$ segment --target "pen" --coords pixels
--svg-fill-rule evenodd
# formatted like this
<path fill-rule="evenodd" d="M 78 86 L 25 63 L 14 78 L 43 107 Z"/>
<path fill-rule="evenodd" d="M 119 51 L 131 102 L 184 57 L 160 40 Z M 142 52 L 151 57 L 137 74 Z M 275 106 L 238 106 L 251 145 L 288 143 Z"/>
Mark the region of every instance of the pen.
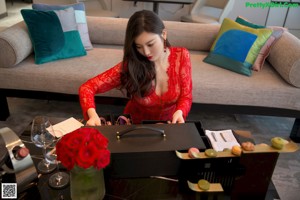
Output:
<path fill-rule="evenodd" d="M 217 140 L 214 132 L 211 133 L 213 138 L 215 141 L 216 143 L 217 141 Z"/>
<path fill-rule="evenodd" d="M 222 138 L 224 141 L 224 142 L 228 142 L 227 141 L 224 136 L 222 132 L 220 134 Z"/>

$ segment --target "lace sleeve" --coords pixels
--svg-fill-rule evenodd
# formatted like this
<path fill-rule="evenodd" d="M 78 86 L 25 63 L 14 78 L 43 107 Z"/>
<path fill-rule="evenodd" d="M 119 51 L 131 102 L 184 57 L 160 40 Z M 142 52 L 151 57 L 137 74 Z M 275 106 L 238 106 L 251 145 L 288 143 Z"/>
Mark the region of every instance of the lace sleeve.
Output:
<path fill-rule="evenodd" d="M 187 49 L 183 49 L 181 59 L 180 65 L 181 63 L 180 72 L 180 81 L 181 93 L 177 103 L 177 109 L 175 110 L 182 110 L 184 116 L 185 118 L 188 114 L 191 108 L 192 102 L 192 83 L 191 64 L 190 57 L 189 53 Z"/>
<path fill-rule="evenodd" d="M 87 120 L 88 118 L 87 114 L 87 110 L 90 108 L 95 108 L 96 106 L 95 105 L 94 96 L 99 93 L 103 93 L 120 86 L 120 77 L 121 67 L 122 63 L 118 63 L 117 65 L 89 80 L 80 86 L 79 91 L 79 97 L 82 110 L 84 118 Z"/>

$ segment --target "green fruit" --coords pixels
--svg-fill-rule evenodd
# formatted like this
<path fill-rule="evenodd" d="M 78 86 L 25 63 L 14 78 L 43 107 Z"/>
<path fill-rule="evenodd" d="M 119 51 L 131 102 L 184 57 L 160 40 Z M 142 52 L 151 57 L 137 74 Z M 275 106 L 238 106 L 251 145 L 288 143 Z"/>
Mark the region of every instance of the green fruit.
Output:
<path fill-rule="evenodd" d="M 209 157 L 217 157 L 217 152 L 213 149 L 206 149 L 205 151 L 205 155 Z"/>
<path fill-rule="evenodd" d="M 280 150 L 281 149 L 283 148 L 286 143 L 284 139 L 280 137 L 275 137 L 271 139 L 271 141 L 272 147 L 273 147 Z"/>
<path fill-rule="evenodd" d="M 210 184 L 207 180 L 203 179 L 200 179 L 198 182 L 198 184 L 199 188 L 206 191 L 209 190 L 210 186 Z"/>

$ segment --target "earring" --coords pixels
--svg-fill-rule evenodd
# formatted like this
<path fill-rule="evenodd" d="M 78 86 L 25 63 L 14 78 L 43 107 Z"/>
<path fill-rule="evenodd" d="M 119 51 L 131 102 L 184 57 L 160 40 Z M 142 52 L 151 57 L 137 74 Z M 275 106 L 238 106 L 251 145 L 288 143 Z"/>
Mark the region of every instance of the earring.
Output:
<path fill-rule="evenodd" d="M 166 39 L 164 39 L 164 52 L 166 52 L 167 45 L 166 44 Z"/>

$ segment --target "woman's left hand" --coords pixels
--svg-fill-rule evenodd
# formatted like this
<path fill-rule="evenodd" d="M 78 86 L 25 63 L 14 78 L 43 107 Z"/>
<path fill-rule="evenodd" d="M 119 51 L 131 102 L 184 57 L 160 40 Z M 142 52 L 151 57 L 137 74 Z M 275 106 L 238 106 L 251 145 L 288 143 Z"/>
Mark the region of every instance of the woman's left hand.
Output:
<path fill-rule="evenodd" d="M 175 123 L 173 124 L 178 123 L 185 123 L 183 116 L 183 112 L 181 110 L 177 110 L 173 115 L 172 119 L 172 123 Z"/>

